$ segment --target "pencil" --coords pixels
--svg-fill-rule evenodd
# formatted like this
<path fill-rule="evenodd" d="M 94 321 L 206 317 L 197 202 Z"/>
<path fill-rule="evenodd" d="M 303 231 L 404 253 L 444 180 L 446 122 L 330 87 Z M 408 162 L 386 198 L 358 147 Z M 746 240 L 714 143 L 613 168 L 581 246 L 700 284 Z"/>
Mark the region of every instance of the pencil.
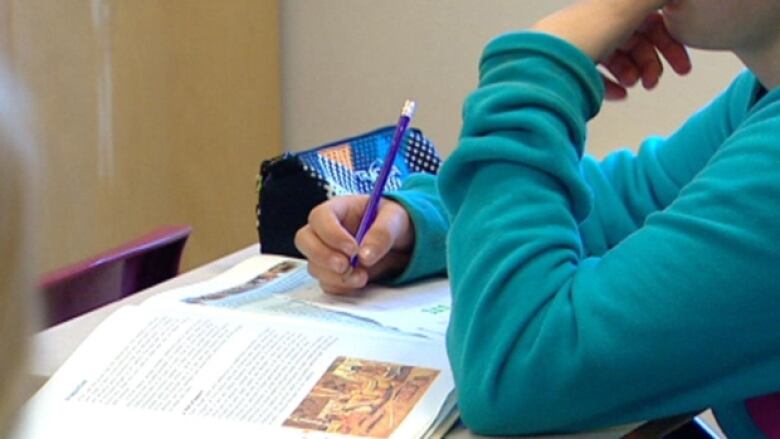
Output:
<path fill-rule="evenodd" d="M 390 148 L 387 153 L 381 168 L 380 173 L 376 181 L 355 237 L 359 248 L 366 234 L 372 225 L 376 218 L 378 207 L 382 197 L 388 177 L 393 166 L 398 152 L 408 130 L 410 123 L 415 111 L 416 105 L 413 100 L 406 100 L 402 108 L 396 127 Z M 356 267 L 358 262 L 358 254 L 351 256 L 350 265 L 350 270 L 344 275 L 347 276 L 352 268 Z"/>

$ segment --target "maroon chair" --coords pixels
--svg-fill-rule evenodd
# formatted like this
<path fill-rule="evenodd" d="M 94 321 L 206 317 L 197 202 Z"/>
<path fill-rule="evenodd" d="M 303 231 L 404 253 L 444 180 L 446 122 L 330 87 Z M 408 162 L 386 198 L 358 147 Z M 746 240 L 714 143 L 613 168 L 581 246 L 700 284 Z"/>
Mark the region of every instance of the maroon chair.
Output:
<path fill-rule="evenodd" d="M 760 431 L 768 438 L 775 438 L 780 437 L 780 392 L 749 399 L 745 404 L 749 414 Z"/>
<path fill-rule="evenodd" d="M 182 252 L 191 231 L 191 226 L 171 226 L 156 230 L 123 245 L 92 258 L 44 275 L 40 283 L 43 296 L 44 311 L 43 315 L 45 327 L 55 325 L 159 283 L 177 275 Z"/>

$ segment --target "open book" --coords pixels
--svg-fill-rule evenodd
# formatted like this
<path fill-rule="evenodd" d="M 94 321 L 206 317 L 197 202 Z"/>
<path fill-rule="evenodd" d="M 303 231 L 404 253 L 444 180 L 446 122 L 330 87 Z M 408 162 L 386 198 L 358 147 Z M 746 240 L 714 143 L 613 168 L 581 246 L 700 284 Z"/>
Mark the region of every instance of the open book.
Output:
<path fill-rule="evenodd" d="M 402 289 L 372 287 L 358 296 L 341 298 L 324 295 L 308 275 L 303 260 L 258 255 L 208 281 L 163 293 L 138 306 L 127 306 L 114 313 L 95 330 L 28 404 L 19 438 L 77 437 L 82 438 L 138 438 L 167 437 L 205 438 L 366 437 L 435 437 L 446 431 L 456 417 L 453 379 L 444 349 L 444 332 L 449 314 L 449 293 L 446 281 L 433 281 Z"/>

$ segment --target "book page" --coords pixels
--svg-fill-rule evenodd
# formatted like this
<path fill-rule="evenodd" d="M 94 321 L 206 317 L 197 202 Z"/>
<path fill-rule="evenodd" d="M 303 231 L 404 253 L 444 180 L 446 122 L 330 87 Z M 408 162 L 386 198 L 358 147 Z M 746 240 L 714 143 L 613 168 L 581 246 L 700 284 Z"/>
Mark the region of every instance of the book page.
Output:
<path fill-rule="evenodd" d="M 420 339 L 374 334 L 370 337 L 354 335 L 354 331 L 339 331 L 329 326 L 299 325 L 271 317 L 260 319 L 227 311 L 196 307 L 143 306 L 122 308 L 101 325 L 31 401 L 20 438 L 69 437 L 137 437 L 141 436 L 208 437 L 329 437 L 334 434 L 368 437 L 419 437 L 430 428 L 442 408 L 450 400 L 454 386 L 443 345 Z"/>
<path fill-rule="evenodd" d="M 268 314 L 322 322 L 330 322 L 336 325 L 351 326 L 359 329 L 393 333 L 398 331 L 391 328 L 386 328 L 374 321 L 316 306 L 307 300 L 298 298 L 294 293 L 316 288 L 316 282 L 307 272 L 306 261 L 292 258 L 267 255 L 253 257 L 242 262 L 218 276 L 206 281 L 164 292 L 148 299 L 145 303 L 156 304 L 168 304 L 181 303 L 193 305 L 228 309 L 257 314 Z"/>
<path fill-rule="evenodd" d="M 329 322 L 340 325 L 390 332 L 398 332 L 440 340 L 444 338 L 450 314 L 450 293 L 448 281 L 444 279 L 425 282 L 399 288 L 393 288 L 371 285 L 352 296 L 335 296 L 324 293 L 314 279 L 308 274 L 304 260 L 268 255 L 261 255 L 246 260 L 227 271 L 207 281 L 169 291 L 149 299 L 149 303 L 180 303 L 223 308 L 262 314 L 269 314 Z"/>
<path fill-rule="evenodd" d="M 289 294 L 294 298 L 319 307 L 374 321 L 386 327 L 396 329 L 406 333 L 421 335 L 433 339 L 444 339 L 450 316 L 451 296 L 448 279 L 434 279 L 399 288 L 370 285 L 354 295 L 325 295 L 317 285 L 305 285 Z"/>

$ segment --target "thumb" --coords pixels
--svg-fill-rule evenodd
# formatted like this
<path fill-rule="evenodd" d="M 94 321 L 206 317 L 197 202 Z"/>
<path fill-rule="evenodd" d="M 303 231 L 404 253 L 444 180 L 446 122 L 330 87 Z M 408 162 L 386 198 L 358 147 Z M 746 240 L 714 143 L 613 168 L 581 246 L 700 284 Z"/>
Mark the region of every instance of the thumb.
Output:
<path fill-rule="evenodd" d="M 404 252 L 411 248 L 410 227 L 408 215 L 402 206 L 392 201 L 383 200 L 376 219 L 364 238 L 358 253 L 361 264 L 366 267 L 371 267 L 386 256 L 392 250 Z"/>

